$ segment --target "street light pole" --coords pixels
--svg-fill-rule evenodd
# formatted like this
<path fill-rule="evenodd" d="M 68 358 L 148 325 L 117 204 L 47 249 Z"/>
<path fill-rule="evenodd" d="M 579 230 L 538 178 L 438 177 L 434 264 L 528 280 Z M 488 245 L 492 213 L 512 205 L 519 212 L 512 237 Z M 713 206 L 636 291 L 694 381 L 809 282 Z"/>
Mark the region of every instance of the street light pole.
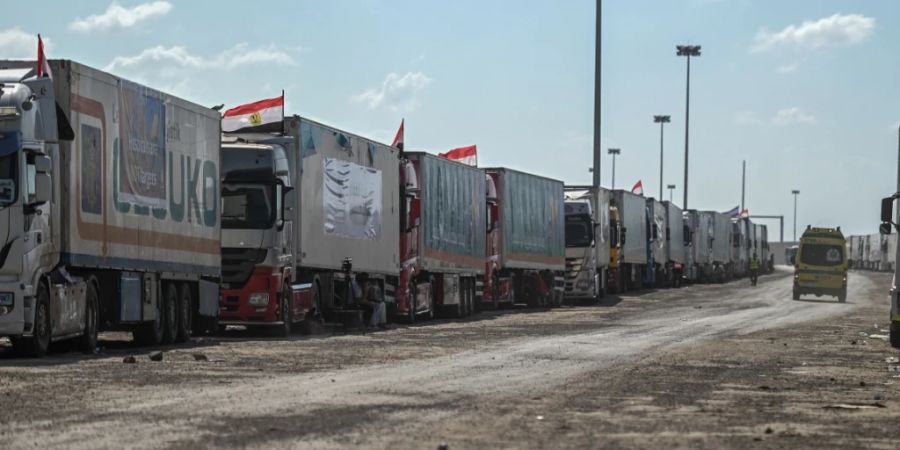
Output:
<path fill-rule="evenodd" d="M 662 200 L 663 196 L 663 182 L 664 178 L 663 174 L 664 158 L 664 133 L 663 128 L 665 123 L 669 123 L 671 117 L 668 115 L 654 115 L 654 123 L 660 123 L 660 167 L 659 190 L 659 199 Z"/>
<path fill-rule="evenodd" d="M 670 191 L 670 203 L 673 203 L 673 191 L 676 187 L 676 185 L 674 184 L 671 184 L 667 185 L 667 187 Z"/>
<path fill-rule="evenodd" d="M 792 194 L 794 195 L 794 207 L 793 230 L 793 241 L 797 243 L 797 198 L 800 193 L 800 190 L 792 190 Z"/>
<path fill-rule="evenodd" d="M 616 156 L 621 153 L 621 149 L 617 148 L 608 148 L 608 154 L 612 155 L 612 182 L 611 189 L 615 190 L 615 168 Z"/>
<path fill-rule="evenodd" d="M 685 56 L 687 60 L 686 83 L 686 98 L 685 121 L 685 153 L 684 176 L 684 183 L 683 187 L 684 195 L 684 200 L 683 209 L 688 210 L 688 180 L 689 158 L 689 116 L 690 94 L 690 61 L 691 57 L 699 57 L 701 54 L 701 46 L 697 45 L 676 45 L 677 56 Z"/>
<path fill-rule="evenodd" d="M 601 12 L 602 14 L 601 0 L 596 0 L 595 48 L 595 73 L 594 96 L 593 158 L 593 187 L 598 188 L 601 182 L 601 133 L 600 129 L 601 111 L 601 89 Z"/>

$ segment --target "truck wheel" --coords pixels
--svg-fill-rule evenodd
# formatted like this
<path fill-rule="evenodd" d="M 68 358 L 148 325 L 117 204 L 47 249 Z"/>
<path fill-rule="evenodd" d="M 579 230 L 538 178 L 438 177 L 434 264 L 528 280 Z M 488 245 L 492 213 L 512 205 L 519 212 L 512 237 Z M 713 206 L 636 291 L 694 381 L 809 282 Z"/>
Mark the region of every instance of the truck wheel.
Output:
<path fill-rule="evenodd" d="M 283 292 L 280 296 L 280 303 L 279 307 L 280 311 L 280 320 L 283 324 L 271 330 L 275 337 L 284 338 L 291 336 L 291 329 L 293 318 L 289 297 L 289 291 L 283 288 Z"/>
<path fill-rule="evenodd" d="M 176 335 L 175 342 L 180 343 L 186 342 L 190 337 L 193 325 L 192 321 L 193 317 L 193 305 L 191 293 L 191 286 L 187 283 L 182 283 L 180 290 L 180 299 L 178 303 L 177 331 Z"/>
<path fill-rule="evenodd" d="M 163 298 L 162 313 L 163 334 L 162 344 L 171 344 L 176 341 L 178 326 L 178 294 L 174 283 L 165 283 L 165 295 Z"/>
<path fill-rule="evenodd" d="M 407 302 L 407 320 L 409 324 L 413 324 L 416 322 L 417 304 L 417 287 L 414 281 L 410 281 L 408 285 Z"/>
<path fill-rule="evenodd" d="M 890 345 L 895 348 L 900 348 L 900 326 L 897 322 L 891 321 L 889 329 Z"/>
<path fill-rule="evenodd" d="M 87 281 L 85 304 L 85 322 L 84 333 L 79 341 L 79 347 L 84 354 L 94 354 L 97 345 L 98 319 L 98 311 L 99 297 L 95 280 L 91 279 Z"/>
<path fill-rule="evenodd" d="M 20 355 L 30 357 L 42 357 L 47 353 L 51 339 L 52 332 L 49 305 L 49 294 L 45 285 L 42 282 L 39 287 L 35 303 L 35 317 L 32 337 L 16 339 L 13 342 L 15 349 Z"/>

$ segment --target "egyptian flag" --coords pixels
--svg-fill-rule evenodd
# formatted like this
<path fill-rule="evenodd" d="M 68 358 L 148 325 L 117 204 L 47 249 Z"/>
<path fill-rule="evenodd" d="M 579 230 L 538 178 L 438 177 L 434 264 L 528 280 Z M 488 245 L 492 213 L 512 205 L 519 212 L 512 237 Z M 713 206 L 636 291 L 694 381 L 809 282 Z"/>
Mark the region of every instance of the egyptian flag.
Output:
<path fill-rule="evenodd" d="M 44 51 L 44 48 L 41 36 L 38 34 L 37 61 L 37 77 L 40 78 L 44 77 L 48 77 L 52 79 L 52 73 Z"/>
<path fill-rule="evenodd" d="M 402 119 L 400 126 L 396 134 L 391 146 L 397 148 L 402 152 L 404 147 L 404 131 L 405 119 Z"/>
<path fill-rule="evenodd" d="M 741 212 L 740 205 L 736 206 L 730 210 L 720 213 L 730 218 L 736 218 L 740 217 Z"/>
<path fill-rule="evenodd" d="M 284 93 L 281 96 L 238 106 L 224 112 L 221 123 L 223 132 L 277 132 L 283 130 L 284 108 Z"/>
<path fill-rule="evenodd" d="M 632 187 L 631 191 L 634 195 L 635 194 L 643 196 L 644 194 L 643 190 L 642 181 L 638 180 L 636 184 Z"/>
<path fill-rule="evenodd" d="M 477 148 L 475 144 L 471 146 L 457 148 L 444 153 L 440 153 L 438 156 L 466 164 L 472 166 L 477 166 Z"/>

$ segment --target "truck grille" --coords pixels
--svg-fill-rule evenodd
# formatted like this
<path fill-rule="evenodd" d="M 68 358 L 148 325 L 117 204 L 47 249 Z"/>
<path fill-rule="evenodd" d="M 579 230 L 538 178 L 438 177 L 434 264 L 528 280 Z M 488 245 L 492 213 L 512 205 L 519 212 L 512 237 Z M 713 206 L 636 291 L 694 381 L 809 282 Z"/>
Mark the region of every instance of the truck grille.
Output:
<path fill-rule="evenodd" d="M 581 271 L 583 267 L 584 259 L 582 258 L 566 258 L 565 263 L 565 269 L 566 281 L 574 280 Z"/>
<path fill-rule="evenodd" d="M 224 248 L 222 248 L 222 282 L 225 288 L 230 289 L 239 289 L 243 287 L 249 279 L 256 265 L 265 260 L 267 252 L 266 249 Z"/>

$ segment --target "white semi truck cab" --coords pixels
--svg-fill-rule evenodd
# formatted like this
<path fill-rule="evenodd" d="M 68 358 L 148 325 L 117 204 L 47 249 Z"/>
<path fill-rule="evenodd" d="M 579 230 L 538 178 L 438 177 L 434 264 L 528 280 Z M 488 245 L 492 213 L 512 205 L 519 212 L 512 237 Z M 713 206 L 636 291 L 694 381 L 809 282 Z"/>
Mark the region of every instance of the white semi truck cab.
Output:
<path fill-rule="evenodd" d="M 597 243 L 595 237 L 596 225 L 593 220 L 594 216 L 589 199 L 572 200 L 565 201 L 565 219 L 566 223 L 565 232 L 566 253 L 565 296 L 572 299 L 597 299 L 601 294 L 601 275 L 598 271 L 595 246 Z"/>
<path fill-rule="evenodd" d="M 63 129 L 64 138 L 72 138 L 68 122 L 58 123 L 52 81 L 48 78 L 28 77 L 28 69 L 9 69 L 0 71 L 0 171 L 0 336 L 9 336 L 17 347 L 24 347 L 30 353 L 42 354 L 49 343 L 48 327 L 51 321 L 59 327 L 57 334 L 82 331 L 84 318 L 83 311 L 72 311 L 67 314 L 50 311 L 49 290 L 39 288 L 42 276 L 59 263 L 58 231 L 51 233 L 50 223 L 56 216 L 51 209 L 58 209 L 58 205 L 51 205 L 52 192 L 52 155 L 58 154 L 59 128 Z M 79 297 L 69 304 L 84 305 L 84 283 L 71 291 L 58 291 L 53 294 Z"/>

